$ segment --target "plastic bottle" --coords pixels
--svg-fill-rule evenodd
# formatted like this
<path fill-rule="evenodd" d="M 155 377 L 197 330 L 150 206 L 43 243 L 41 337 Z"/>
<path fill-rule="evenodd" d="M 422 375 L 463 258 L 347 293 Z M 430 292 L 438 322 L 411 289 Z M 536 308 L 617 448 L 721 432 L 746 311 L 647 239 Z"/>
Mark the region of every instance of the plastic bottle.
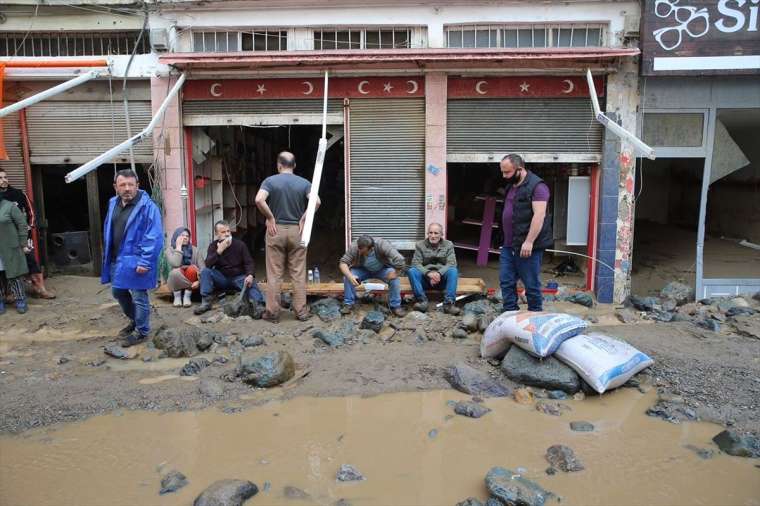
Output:
<path fill-rule="evenodd" d="M 314 282 L 314 272 L 310 269 L 309 268 L 307 275 L 309 284 L 313 284 Z"/>
<path fill-rule="evenodd" d="M 315 266 L 313 273 L 314 282 L 315 284 L 319 284 L 320 282 L 320 273 L 318 267 Z"/>

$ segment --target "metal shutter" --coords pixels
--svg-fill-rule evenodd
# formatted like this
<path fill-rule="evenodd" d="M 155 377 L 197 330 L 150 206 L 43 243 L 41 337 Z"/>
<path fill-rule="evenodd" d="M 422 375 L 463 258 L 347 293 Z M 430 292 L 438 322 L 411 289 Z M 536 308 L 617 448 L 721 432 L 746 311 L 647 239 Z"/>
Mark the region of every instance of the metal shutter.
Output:
<path fill-rule="evenodd" d="M 423 98 L 416 99 L 362 99 L 352 100 L 350 106 L 350 219 L 352 240 L 363 234 L 382 237 L 392 241 L 399 249 L 414 249 L 414 242 L 424 237 L 424 197 L 425 127 L 425 104 Z"/>
<path fill-rule="evenodd" d="M 287 124 L 322 124 L 323 101 L 318 99 L 261 99 L 259 100 L 218 100 L 184 101 L 183 106 L 183 122 L 185 126 L 262 125 Z M 343 124 L 343 99 L 328 99 L 328 124 Z"/>
<path fill-rule="evenodd" d="M 27 109 L 27 120 L 31 162 L 41 164 L 84 163 L 92 159 L 128 138 L 122 101 L 108 102 L 86 101 L 80 102 L 48 101 L 35 104 Z M 147 126 L 152 116 L 150 101 L 130 101 L 129 106 L 131 133 L 135 135 Z M 148 163 L 153 161 L 153 148 L 151 139 L 147 139 L 135 146 L 134 150 L 135 160 L 140 163 Z M 129 162 L 129 155 L 126 151 L 116 161 Z"/>
<path fill-rule="evenodd" d="M 570 162 L 599 161 L 601 152 L 602 126 L 594 120 L 590 101 L 585 98 L 575 99 L 492 99 L 452 100 L 448 101 L 447 159 L 452 162 L 476 162 L 495 161 L 482 155 L 501 155 L 514 152 L 525 156 L 528 161 L 559 161 Z"/>
<path fill-rule="evenodd" d="M 7 161 L 0 161 L 0 167 L 6 171 L 11 186 L 26 192 L 26 185 L 25 172 L 23 160 L 20 123 L 19 113 L 17 112 L 1 118 L 2 124 L 5 147 L 9 158 Z"/>

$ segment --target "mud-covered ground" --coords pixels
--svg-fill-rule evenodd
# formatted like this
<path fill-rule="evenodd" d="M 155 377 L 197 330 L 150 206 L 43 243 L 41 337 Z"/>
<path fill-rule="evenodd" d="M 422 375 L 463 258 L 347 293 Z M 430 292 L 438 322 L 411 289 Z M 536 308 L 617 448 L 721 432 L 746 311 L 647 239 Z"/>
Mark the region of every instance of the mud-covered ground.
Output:
<path fill-rule="evenodd" d="M 387 392 L 441 389 L 450 388 L 444 377 L 445 366 L 462 360 L 509 383 L 498 368 L 479 357 L 479 334 L 456 340 L 450 336 L 458 318 L 434 312 L 425 320 L 389 317 L 384 332 L 364 336 L 341 348 L 330 348 L 311 336 L 315 329 L 329 326 L 315 317 L 302 323 L 285 313 L 280 324 L 222 317 L 216 323 L 204 323 L 188 309 L 176 309 L 166 300 L 154 298 L 153 328 L 195 326 L 239 339 L 261 335 L 267 344 L 246 350 L 247 354 L 287 349 L 298 364 L 295 379 L 270 390 L 254 389 L 238 381 L 226 381 L 235 369 L 235 346 L 218 345 L 203 355 L 213 361 L 219 355 L 230 359 L 225 364 L 213 363 L 196 377 L 182 378 L 178 373 L 188 359 L 158 358 L 158 352 L 145 345 L 136 346 L 137 357 L 124 361 L 105 356 L 103 349 L 126 323 L 108 290 L 91 277 L 58 276 L 49 283 L 59 292 L 56 301 L 32 300 L 29 313 L 18 316 L 11 306 L 0 318 L 0 433 L 12 433 L 123 409 L 166 411 L 199 409 L 213 405 L 229 412 L 254 406 L 269 399 L 302 396 L 374 395 Z M 658 388 L 664 397 L 691 409 L 700 419 L 731 425 L 743 431 L 760 432 L 760 339 L 733 334 L 731 325 L 723 325 L 718 333 L 701 328 L 690 322 L 662 323 L 641 320 L 624 325 L 614 316 L 615 306 L 603 305 L 590 309 L 566 302 L 548 303 L 546 308 L 578 314 L 593 321 L 592 330 L 623 338 L 655 359 L 644 386 Z M 200 391 L 199 385 L 207 378 L 218 379 L 224 390 L 221 398 L 211 398 Z M 349 318 L 361 319 L 362 312 Z M 756 309 L 760 304 L 750 299 Z"/>

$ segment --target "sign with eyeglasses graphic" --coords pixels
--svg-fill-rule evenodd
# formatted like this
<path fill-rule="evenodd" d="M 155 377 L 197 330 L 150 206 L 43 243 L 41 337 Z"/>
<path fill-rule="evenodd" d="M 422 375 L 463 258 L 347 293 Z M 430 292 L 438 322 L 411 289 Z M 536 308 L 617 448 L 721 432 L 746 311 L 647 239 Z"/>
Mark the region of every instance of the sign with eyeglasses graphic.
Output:
<path fill-rule="evenodd" d="M 726 74 L 760 74 L 760 0 L 645 0 L 641 36 L 643 61 L 642 70 L 643 75 Z"/>

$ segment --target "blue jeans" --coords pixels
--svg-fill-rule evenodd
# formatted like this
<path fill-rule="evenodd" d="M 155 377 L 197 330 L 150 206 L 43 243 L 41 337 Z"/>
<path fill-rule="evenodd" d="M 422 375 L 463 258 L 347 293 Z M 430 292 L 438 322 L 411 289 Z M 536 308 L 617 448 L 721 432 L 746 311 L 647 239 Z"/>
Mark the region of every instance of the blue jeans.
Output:
<path fill-rule="evenodd" d="M 500 255 L 500 270 L 499 277 L 503 300 L 503 311 L 519 310 L 516 288 L 517 280 L 521 280 L 525 288 L 529 311 L 542 311 L 542 298 L 540 274 L 544 250 L 538 250 L 534 249 L 530 257 L 524 258 L 520 257 L 520 251 L 510 247 L 502 247 Z"/>
<path fill-rule="evenodd" d="M 233 278 L 229 278 L 216 269 L 206 268 L 200 272 L 200 290 L 201 296 L 205 299 L 213 295 L 217 291 L 237 290 L 239 292 L 242 290 L 245 279 L 248 275 L 242 274 Z M 248 299 L 263 304 L 264 298 L 257 285 L 256 280 L 247 291 Z"/>
<path fill-rule="evenodd" d="M 458 283 L 458 269 L 454 267 L 447 269 L 441 277 L 441 281 L 434 289 L 432 286 L 428 277 L 422 273 L 419 269 L 412 267 L 407 272 L 414 295 L 418 301 L 427 301 L 425 290 L 435 289 L 439 290 L 445 287 L 444 302 L 455 302 L 456 298 L 456 291 Z"/>
<path fill-rule="evenodd" d="M 380 270 L 372 272 L 363 267 L 352 267 L 350 271 L 360 282 L 368 279 L 375 278 L 385 280 L 389 274 L 396 270 L 391 267 L 387 267 Z M 398 278 L 388 281 L 389 289 L 389 306 L 392 308 L 400 307 L 401 303 L 400 288 L 400 279 Z M 356 292 L 355 288 L 349 280 L 344 275 L 344 303 L 348 305 L 354 305 L 356 298 Z"/>
<path fill-rule="evenodd" d="M 138 334 L 142 337 L 146 337 L 150 330 L 150 311 L 151 309 L 147 290 L 127 289 L 112 287 L 112 294 L 114 298 L 119 304 L 124 314 L 129 320 L 135 324 L 135 328 Z M 111 266 L 111 280 L 114 277 L 115 263 Z"/>

